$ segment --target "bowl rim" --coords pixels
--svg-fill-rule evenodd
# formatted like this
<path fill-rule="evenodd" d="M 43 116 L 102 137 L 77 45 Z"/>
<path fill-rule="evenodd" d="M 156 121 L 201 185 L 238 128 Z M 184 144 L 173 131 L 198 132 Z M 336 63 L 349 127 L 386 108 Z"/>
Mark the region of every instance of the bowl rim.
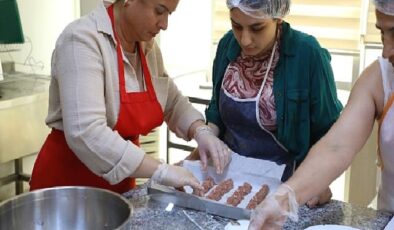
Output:
<path fill-rule="evenodd" d="M 118 198 L 119 199 L 123 201 L 128 207 L 130 211 L 128 216 L 126 220 L 120 225 L 115 229 L 122 229 L 129 224 L 134 213 L 134 208 L 131 202 L 122 195 L 120 194 L 107 189 L 100 188 L 88 186 L 55 186 L 57 187 L 53 187 L 38 189 L 33 191 L 29 191 L 12 197 L 0 202 L 0 208 L 16 200 L 22 199 L 26 197 L 31 196 L 34 194 L 44 193 L 48 191 L 55 190 L 91 190 L 106 193 Z"/>

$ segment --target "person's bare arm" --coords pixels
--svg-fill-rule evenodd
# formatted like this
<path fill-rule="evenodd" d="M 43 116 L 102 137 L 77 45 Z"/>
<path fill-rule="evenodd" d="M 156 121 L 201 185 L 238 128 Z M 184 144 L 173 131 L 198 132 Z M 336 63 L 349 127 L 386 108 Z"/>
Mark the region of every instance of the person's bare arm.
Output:
<path fill-rule="evenodd" d="M 353 88 L 347 105 L 336 123 L 332 127 L 326 135 L 312 147 L 307 157 L 294 174 L 286 183 L 294 189 L 299 204 L 303 204 L 315 195 L 324 191 L 334 179 L 338 177 L 351 163 L 356 154 L 358 153 L 365 143 L 373 128 L 375 117 L 379 116 L 383 102 L 383 91 L 379 63 L 375 62 L 364 71 Z"/>

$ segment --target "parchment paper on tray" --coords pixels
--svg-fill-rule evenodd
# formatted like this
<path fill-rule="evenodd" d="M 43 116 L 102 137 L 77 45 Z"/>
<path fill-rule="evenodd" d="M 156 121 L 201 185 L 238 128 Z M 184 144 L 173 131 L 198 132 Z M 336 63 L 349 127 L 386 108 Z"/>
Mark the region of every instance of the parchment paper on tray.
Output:
<path fill-rule="evenodd" d="M 182 166 L 188 169 L 202 182 L 209 176 L 213 178 L 216 184 L 220 183 L 226 179 L 231 178 L 234 183 L 233 189 L 226 193 L 218 202 L 226 205 L 227 198 L 232 195 L 237 188 L 245 182 L 247 182 L 252 185 L 252 191 L 247 195 L 244 198 L 237 207 L 242 208 L 246 208 L 247 205 L 256 192 L 265 184 L 269 186 L 270 192 L 275 191 L 281 183 L 280 179 L 286 166 L 284 165 L 278 165 L 274 162 L 252 158 L 245 157 L 233 152 L 231 162 L 223 174 L 220 175 L 216 174 L 216 171 L 213 166 L 208 166 L 207 172 L 201 171 L 200 161 L 191 161 L 185 160 Z M 186 187 L 185 189 L 187 193 L 191 194 L 193 192 L 190 187 Z M 208 195 L 215 187 L 213 187 L 204 195 Z M 216 201 L 203 198 L 210 202 L 216 202 Z"/>

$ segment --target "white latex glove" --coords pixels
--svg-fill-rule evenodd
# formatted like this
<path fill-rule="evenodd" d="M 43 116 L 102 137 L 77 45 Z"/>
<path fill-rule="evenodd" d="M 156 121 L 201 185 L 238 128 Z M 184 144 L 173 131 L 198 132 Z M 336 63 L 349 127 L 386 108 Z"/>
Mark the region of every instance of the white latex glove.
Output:
<path fill-rule="evenodd" d="M 282 229 L 287 217 L 294 221 L 298 221 L 298 204 L 296 200 L 294 191 L 291 187 L 285 184 L 281 184 L 278 188 L 273 194 L 269 194 L 263 202 L 258 205 L 251 215 L 251 219 L 250 224 L 248 230 L 256 230 L 263 229 L 265 230 Z"/>
<path fill-rule="evenodd" d="M 169 165 L 164 163 L 159 165 L 159 166 L 153 174 L 151 178 L 151 179 L 159 184 L 176 187 L 177 188 L 185 186 L 190 186 L 196 189 L 203 189 L 199 181 L 191 172 L 186 169 L 182 167 L 171 165 Z"/>
<path fill-rule="evenodd" d="M 217 137 L 215 136 L 210 127 L 206 125 L 203 125 L 196 128 L 196 130 L 194 134 L 194 138 L 198 144 L 198 149 L 203 170 L 206 170 L 207 167 L 208 157 L 211 157 L 212 161 L 217 173 L 219 174 L 223 173 L 224 168 L 227 166 L 231 159 L 231 154 L 230 150 L 226 144 Z"/>

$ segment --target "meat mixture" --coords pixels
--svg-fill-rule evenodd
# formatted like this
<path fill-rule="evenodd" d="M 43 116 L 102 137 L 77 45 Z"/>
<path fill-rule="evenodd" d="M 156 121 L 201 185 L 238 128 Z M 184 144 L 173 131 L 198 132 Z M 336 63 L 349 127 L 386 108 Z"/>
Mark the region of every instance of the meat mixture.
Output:
<path fill-rule="evenodd" d="M 215 186 L 213 189 L 206 197 L 207 198 L 213 200 L 219 201 L 222 197 L 222 196 L 228 192 L 234 187 L 233 180 L 231 179 L 227 179 Z"/>
<path fill-rule="evenodd" d="M 264 184 L 260 189 L 253 197 L 249 202 L 246 208 L 250 210 L 255 209 L 257 205 L 263 201 L 269 192 L 269 188 L 268 185 Z"/>
<path fill-rule="evenodd" d="M 231 205 L 235 207 L 243 200 L 245 196 L 251 192 L 252 188 L 252 187 L 249 183 L 245 182 L 242 186 L 239 186 L 227 200 L 227 204 Z"/>
<path fill-rule="evenodd" d="M 207 179 L 203 181 L 202 185 L 203 189 L 202 190 L 200 189 L 193 189 L 193 194 L 198 196 L 201 197 L 205 196 L 205 195 L 211 188 L 215 186 L 215 183 L 212 177 L 207 177 Z"/>

